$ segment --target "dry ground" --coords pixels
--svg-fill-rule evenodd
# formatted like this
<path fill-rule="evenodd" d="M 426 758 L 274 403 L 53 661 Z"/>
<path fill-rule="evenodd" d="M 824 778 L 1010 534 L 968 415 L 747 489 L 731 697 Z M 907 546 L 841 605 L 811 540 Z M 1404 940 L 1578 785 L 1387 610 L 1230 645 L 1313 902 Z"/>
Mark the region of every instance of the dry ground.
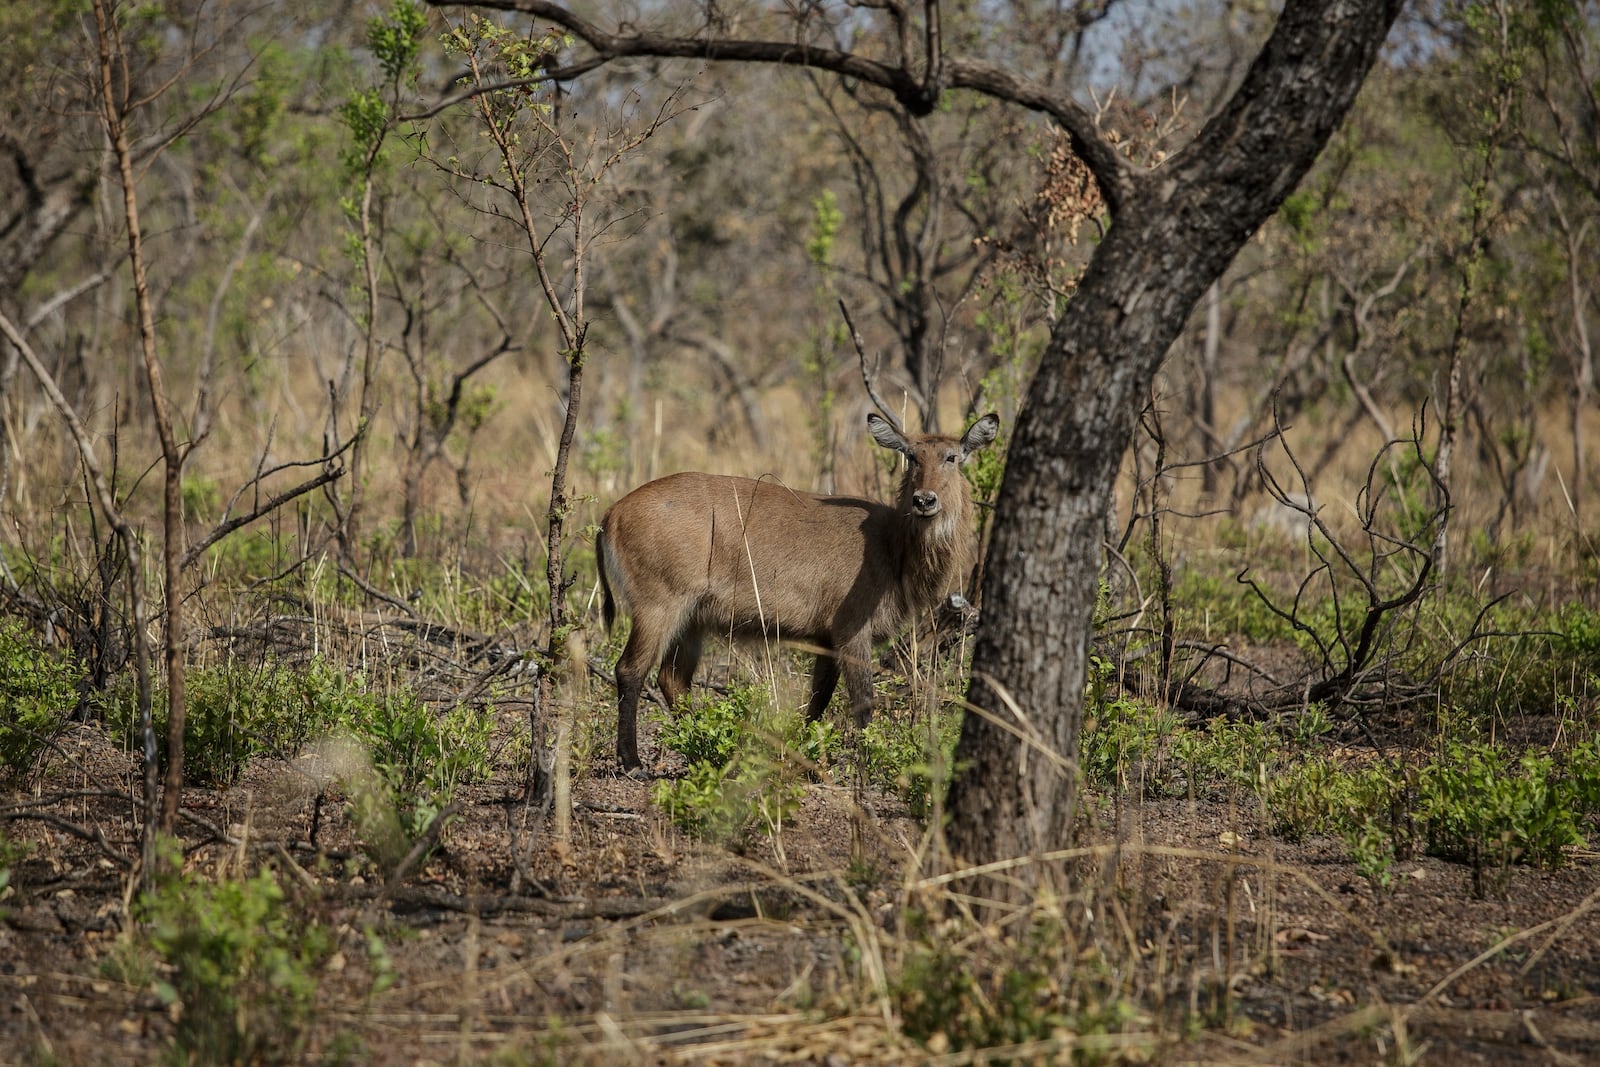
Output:
<path fill-rule="evenodd" d="M 892 998 L 878 997 L 875 967 L 894 975 L 903 952 L 908 859 L 921 847 L 922 828 L 890 798 L 876 798 L 874 815 L 854 819 L 848 789 L 817 783 L 793 823 L 740 855 L 680 836 L 651 805 L 649 785 L 599 771 L 578 781 L 570 846 L 534 848 L 518 894 L 510 827 L 521 810 L 511 782 L 471 788 L 441 850 L 387 898 L 334 806 L 325 805 L 316 849 L 307 842 L 315 804 L 284 765 L 261 764 L 228 793 L 193 792 L 193 812 L 231 838 L 192 848 L 187 864 L 198 873 L 233 873 L 270 859 L 303 907 L 338 935 L 338 950 L 321 975 L 322 998 L 308 1062 L 332 1062 L 351 1047 L 347 1062 L 425 1064 L 481 1061 L 579 1063 L 969 1063 L 934 1041 L 931 1051 L 897 1032 Z M 1562 871 L 1504 870 L 1477 892 L 1466 867 L 1426 858 L 1398 863 L 1393 888 L 1375 892 L 1332 842 L 1287 843 L 1264 834 L 1249 807 L 1222 797 L 1154 801 L 1097 796 L 1090 841 L 1104 848 L 1082 867 L 1083 899 L 1065 905 L 1088 933 L 1087 949 L 1128 972 L 1120 979 L 1140 1010 L 1123 1049 L 1134 1063 L 1600 1063 L 1600 868 L 1593 853 L 1576 854 Z M 127 805 L 101 796 L 60 796 L 38 811 L 48 819 L 8 822 L 7 834 L 34 846 L 0 908 L 0 1063 L 118 1064 L 161 1060 L 173 1023 L 152 989 L 116 981 L 102 964 L 123 938 L 128 881 L 97 844 L 64 832 L 67 824 L 101 831 L 113 849 L 131 850 Z M 42 783 L 41 799 L 98 780 L 129 779 L 132 764 L 90 727 L 69 738 L 81 780 L 59 771 Z M 364 930 L 380 932 L 396 972 L 393 986 L 374 994 Z M 851 861 L 856 834 L 867 865 Z"/>

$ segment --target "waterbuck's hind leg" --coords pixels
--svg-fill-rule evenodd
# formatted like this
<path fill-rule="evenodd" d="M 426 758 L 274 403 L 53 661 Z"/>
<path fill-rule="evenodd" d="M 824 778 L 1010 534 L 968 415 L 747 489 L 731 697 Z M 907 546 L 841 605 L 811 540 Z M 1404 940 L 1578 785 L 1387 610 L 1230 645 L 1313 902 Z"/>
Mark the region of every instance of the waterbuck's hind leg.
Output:
<path fill-rule="evenodd" d="M 665 702 L 669 710 L 675 709 L 680 699 L 688 693 L 702 653 L 703 635 L 691 627 L 670 643 L 661 661 L 658 679 Z"/>
<path fill-rule="evenodd" d="M 811 679 L 811 693 L 807 711 L 808 721 L 815 722 L 821 720 L 831 700 L 836 687 L 840 672 L 839 660 L 832 652 L 819 652 L 816 656 Z"/>
<path fill-rule="evenodd" d="M 627 669 L 624 658 L 618 661 L 616 672 L 616 684 L 618 695 L 618 712 L 616 754 L 619 766 L 625 772 L 635 770 L 642 766 L 637 749 L 637 705 L 643 682 L 643 675 Z"/>
<path fill-rule="evenodd" d="M 628 642 L 617 662 L 615 672 L 618 697 L 617 758 L 623 772 L 636 770 L 643 766 L 638 754 L 637 735 L 637 706 L 646 678 L 662 657 L 662 650 L 667 644 L 677 620 L 653 615 L 635 614 Z"/>

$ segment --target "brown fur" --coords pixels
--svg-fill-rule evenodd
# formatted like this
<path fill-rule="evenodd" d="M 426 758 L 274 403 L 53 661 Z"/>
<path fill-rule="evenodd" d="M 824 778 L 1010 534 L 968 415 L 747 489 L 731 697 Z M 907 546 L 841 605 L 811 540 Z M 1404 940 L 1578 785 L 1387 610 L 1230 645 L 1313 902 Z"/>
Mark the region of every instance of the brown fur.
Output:
<path fill-rule="evenodd" d="M 801 641 L 821 647 L 813 673 L 808 715 L 819 719 L 828 705 L 842 668 L 856 721 L 863 726 L 871 711 L 871 645 L 894 634 L 915 614 L 933 607 L 962 584 L 976 551 L 974 509 L 960 468 L 971 453 L 992 441 L 999 425 L 995 415 L 984 416 L 962 438 L 904 434 L 876 415 L 868 415 L 869 429 L 878 442 L 907 456 L 906 470 L 895 503 L 794 492 L 774 482 L 696 473 L 675 474 L 643 485 L 617 502 L 603 518 L 597 544 L 606 625 L 613 625 L 619 600 L 633 618 L 632 634 L 615 668 L 619 698 L 618 759 L 624 769 L 639 768 L 636 716 L 640 689 L 653 668 L 669 706 L 689 689 L 705 636 Z"/>

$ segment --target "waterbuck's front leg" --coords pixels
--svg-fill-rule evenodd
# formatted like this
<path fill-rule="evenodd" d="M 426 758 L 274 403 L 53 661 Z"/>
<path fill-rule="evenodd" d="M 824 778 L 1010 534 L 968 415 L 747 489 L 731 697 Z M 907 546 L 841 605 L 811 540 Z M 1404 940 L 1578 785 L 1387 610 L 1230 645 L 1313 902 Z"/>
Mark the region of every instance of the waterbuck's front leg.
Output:
<path fill-rule="evenodd" d="M 852 713 L 857 729 L 864 729 L 870 720 L 874 704 L 872 658 L 872 646 L 869 634 L 863 633 L 860 637 L 841 644 L 836 663 L 836 671 L 842 669 Z"/>

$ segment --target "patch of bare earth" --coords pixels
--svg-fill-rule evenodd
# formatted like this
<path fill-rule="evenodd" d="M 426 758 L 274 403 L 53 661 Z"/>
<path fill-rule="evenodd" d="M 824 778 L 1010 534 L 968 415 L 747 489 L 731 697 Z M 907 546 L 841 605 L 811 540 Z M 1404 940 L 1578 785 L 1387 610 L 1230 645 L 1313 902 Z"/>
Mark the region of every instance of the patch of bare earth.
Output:
<path fill-rule="evenodd" d="M 200 823 L 188 824 L 189 868 L 206 877 L 272 862 L 297 905 L 336 934 L 338 950 L 323 969 L 317 1027 L 304 1061 L 436 1064 L 483 1061 L 576 1063 L 837 1064 L 945 1062 L 897 1030 L 893 997 L 883 993 L 904 948 L 902 892 L 924 831 L 892 798 L 875 798 L 874 813 L 857 816 L 848 789 L 818 783 L 793 821 L 740 854 L 681 836 L 651 804 L 649 784 L 596 774 L 577 783 L 570 843 L 540 842 L 519 869 L 512 859 L 522 808 L 510 781 L 469 789 L 439 851 L 401 884 L 386 887 L 356 846 L 335 797 L 321 803 L 281 764 L 256 766 L 238 789 L 188 796 Z M 1478 888 L 1466 867 L 1426 858 L 1396 863 L 1393 887 L 1375 891 L 1332 842 L 1287 843 L 1267 835 L 1248 808 L 1221 798 L 1158 800 L 1098 797 L 1088 838 L 1101 847 L 1082 868 L 1083 906 L 1097 954 L 1120 968 L 1143 1017 L 1127 1058 L 1142 1062 L 1531 1064 L 1600 1062 L 1600 882 L 1593 853 L 1578 854 L 1560 871 L 1496 871 Z M 152 982 L 129 985 L 104 965 L 125 938 L 128 875 L 111 856 L 134 852 L 130 803 L 74 791 L 96 781 L 131 784 L 132 762 L 87 729 L 68 741 L 77 763 L 49 775 L 33 796 L 10 794 L 6 834 L 33 847 L 0 907 L 0 1063 L 134 1064 L 159 1060 L 173 1030 Z M 380 989 L 367 931 L 385 945 L 393 980 Z"/>

